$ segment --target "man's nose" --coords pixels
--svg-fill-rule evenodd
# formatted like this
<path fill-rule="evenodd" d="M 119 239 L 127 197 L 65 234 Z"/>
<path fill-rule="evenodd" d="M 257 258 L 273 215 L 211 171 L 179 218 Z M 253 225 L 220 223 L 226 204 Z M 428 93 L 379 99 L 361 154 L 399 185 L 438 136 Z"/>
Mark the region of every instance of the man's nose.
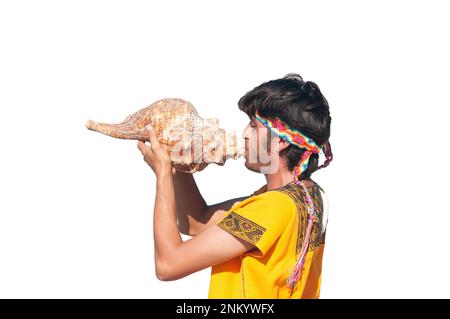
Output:
<path fill-rule="evenodd" d="M 248 139 L 250 137 L 249 132 L 249 125 L 247 125 L 243 131 L 242 136 L 243 139 Z"/>

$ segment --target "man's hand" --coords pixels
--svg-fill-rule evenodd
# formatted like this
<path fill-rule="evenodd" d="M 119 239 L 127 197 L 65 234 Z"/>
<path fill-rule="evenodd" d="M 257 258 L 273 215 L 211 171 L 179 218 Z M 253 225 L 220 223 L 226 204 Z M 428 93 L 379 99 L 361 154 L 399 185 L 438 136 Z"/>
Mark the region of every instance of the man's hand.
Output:
<path fill-rule="evenodd" d="M 139 141 L 137 145 L 138 149 L 140 150 L 144 157 L 145 162 L 151 167 L 155 174 L 157 178 L 165 174 L 175 174 L 176 171 L 172 164 L 170 157 L 167 151 L 159 142 L 157 138 L 155 129 L 152 126 L 148 125 L 146 127 L 149 132 L 150 146 L 146 145 L 143 141 Z"/>

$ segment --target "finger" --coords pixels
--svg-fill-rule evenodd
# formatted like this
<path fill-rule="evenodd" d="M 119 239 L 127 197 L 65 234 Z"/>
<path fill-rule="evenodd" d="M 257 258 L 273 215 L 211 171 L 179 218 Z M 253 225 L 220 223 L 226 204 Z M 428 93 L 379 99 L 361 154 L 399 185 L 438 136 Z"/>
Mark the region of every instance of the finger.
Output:
<path fill-rule="evenodd" d="M 145 147 L 145 143 L 141 141 L 138 141 L 137 146 L 137 147 L 143 154 Z"/>
<path fill-rule="evenodd" d="M 156 131 L 151 125 L 147 125 L 146 127 L 149 132 L 149 137 L 152 149 L 160 146 L 156 133 Z"/>
<path fill-rule="evenodd" d="M 144 141 L 139 141 L 137 145 L 138 149 L 140 150 L 143 155 L 148 154 L 152 154 L 152 150 L 147 144 L 146 145 Z"/>

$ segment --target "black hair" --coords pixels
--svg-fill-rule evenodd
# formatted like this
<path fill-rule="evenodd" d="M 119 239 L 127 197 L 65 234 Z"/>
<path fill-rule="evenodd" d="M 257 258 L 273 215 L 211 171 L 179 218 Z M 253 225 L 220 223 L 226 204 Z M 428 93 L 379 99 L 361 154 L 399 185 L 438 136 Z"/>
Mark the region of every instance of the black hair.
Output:
<path fill-rule="evenodd" d="M 316 83 L 309 81 L 305 82 L 299 74 L 291 73 L 282 78 L 266 82 L 256 87 L 241 97 L 238 103 L 239 109 L 247 114 L 250 119 L 255 116 L 256 110 L 263 117 L 271 119 L 277 117 L 286 123 L 292 128 L 297 129 L 312 139 L 320 147 L 329 142 L 331 119 L 328 103 Z M 280 152 L 280 156 L 285 156 L 289 170 L 293 170 L 298 163 L 305 149 L 296 146 L 292 144 Z M 310 178 L 312 173 L 323 166 L 318 167 L 319 158 L 319 154 L 311 154 L 308 164 L 308 168 L 298 177 L 299 180 Z"/>

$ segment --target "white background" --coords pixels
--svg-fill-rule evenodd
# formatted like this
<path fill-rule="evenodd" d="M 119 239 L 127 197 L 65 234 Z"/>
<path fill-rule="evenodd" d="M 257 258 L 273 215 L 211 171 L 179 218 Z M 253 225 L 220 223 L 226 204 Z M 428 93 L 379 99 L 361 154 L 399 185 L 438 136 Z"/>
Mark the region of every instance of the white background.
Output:
<path fill-rule="evenodd" d="M 210 268 L 173 282 L 159 282 L 154 273 L 152 218 L 155 190 L 155 180 L 152 171 L 143 161 L 135 142 L 113 139 L 85 129 L 87 119 L 116 123 L 135 111 L 163 97 L 180 97 L 192 102 L 204 118 L 218 117 L 223 128 L 241 131 L 247 123 L 247 116 L 238 110 L 237 101 L 244 93 L 263 82 L 295 71 L 318 84 L 329 101 L 332 118 L 331 142 L 335 160 L 313 177 L 327 192 L 331 204 L 323 269 L 322 298 L 413 298 L 450 297 L 450 258 L 448 254 L 450 211 L 448 204 L 448 152 L 449 19 L 445 1 L 94 1 L 1 1 L 0 6 L 0 130 L 0 298 L 207 298 Z M 265 183 L 264 176 L 246 170 L 242 160 L 231 160 L 222 167 L 212 165 L 194 176 L 208 204 L 248 194 Z"/>

